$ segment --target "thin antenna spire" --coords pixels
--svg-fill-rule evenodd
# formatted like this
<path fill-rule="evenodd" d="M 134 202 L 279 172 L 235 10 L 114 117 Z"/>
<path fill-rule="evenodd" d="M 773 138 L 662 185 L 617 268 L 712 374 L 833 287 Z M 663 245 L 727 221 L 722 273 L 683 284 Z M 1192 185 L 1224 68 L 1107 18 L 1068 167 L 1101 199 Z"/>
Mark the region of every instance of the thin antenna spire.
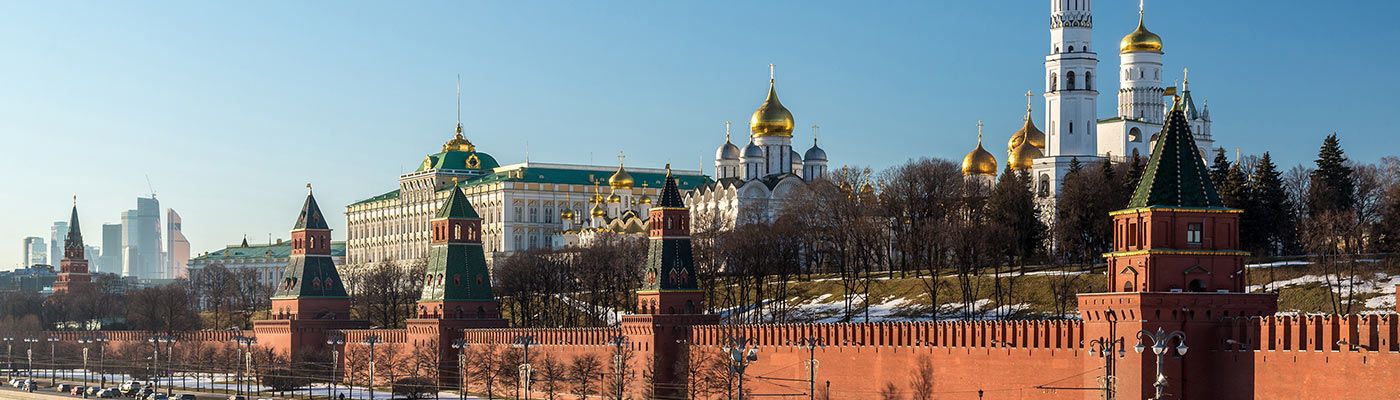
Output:
<path fill-rule="evenodd" d="M 1235 163 L 1238 164 L 1240 161 L 1240 149 L 1238 148 L 1235 149 L 1236 157 Z"/>
<path fill-rule="evenodd" d="M 529 147 L 528 140 L 526 140 L 525 143 L 525 160 L 526 164 L 528 164 L 530 159 L 529 154 Z"/>
<path fill-rule="evenodd" d="M 458 134 L 461 134 L 462 130 L 461 113 L 460 78 L 460 74 L 458 74 L 457 79 L 456 91 L 457 99 L 457 124 L 456 129 Z"/>
<path fill-rule="evenodd" d="M 1139 0 L 1139 11 L 1140 17 L 1144 15 L 1144 0 Z"/>
<path fill-rule="evenodd" d="M 76 194 L 74 194 L 73 197 L 73 204 L 75 208 L 76 206 Z"/>
<path fill-rule="evenodd" d="M 774 81 L 775 77 L 775 64 L 770 63 L 769 65 L 770 71 L 770 82 Z"/>
<path fill-rule="evenodd" d="M 307 182 L 306 187 L 308 190 L 308 195 L 311 195 L 312 193 L 312 186 L 309 182 L 308 184 Z"/>

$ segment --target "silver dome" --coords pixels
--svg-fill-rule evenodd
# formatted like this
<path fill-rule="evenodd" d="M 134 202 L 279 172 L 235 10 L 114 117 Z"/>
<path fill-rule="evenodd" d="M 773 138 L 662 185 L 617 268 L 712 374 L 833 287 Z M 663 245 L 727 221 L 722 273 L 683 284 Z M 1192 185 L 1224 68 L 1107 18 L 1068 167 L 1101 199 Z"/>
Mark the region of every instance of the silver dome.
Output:
<path fill-rule="evenodd" d="M 764 153 L 761 148 L 751 142 L 744 147 L 742 157 L 747 158 L 751 157 L 758 158 L 764 158 Z"/>
<path fill-rule="evenodd" d="M 827 156 L 824 150 L 814 144 L 814 146 L 807 150 L 804 157 L 804 161 L 827 161 Z"/>
<path fill-rule="evenodd" d="M 727 141 L 726 143 L 719 148 L 716 153 L 716 159 L 721 160 L 737 160 L 739 157 L 739 148 L 735 145 Z"/>

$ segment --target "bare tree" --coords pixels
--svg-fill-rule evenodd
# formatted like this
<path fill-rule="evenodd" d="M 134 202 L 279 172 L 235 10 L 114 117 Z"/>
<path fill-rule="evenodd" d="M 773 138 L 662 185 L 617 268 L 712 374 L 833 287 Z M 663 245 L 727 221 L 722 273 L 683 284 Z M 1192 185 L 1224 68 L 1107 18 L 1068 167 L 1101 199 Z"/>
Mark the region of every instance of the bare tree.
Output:
<path fill-rule="evenodd" d="M 935 375 L 932 361 L 928 355 L 923 355 L 918 358 L 915 369 L 910 372 L 910 384 L 912 395 L 912 400 L 932 400 L 934 396 Z"/>
<path fill-rule="evenodd" d="M 569 373 L 574 380 L 575 385 L 574 390 L 575 394 L 585 397 L 591 393 L 591 384 L 593 377 L 600 373 L 602 364 L 595 354 L 590 353 L 576 356 L 572 361 L 569 367 Z"/>

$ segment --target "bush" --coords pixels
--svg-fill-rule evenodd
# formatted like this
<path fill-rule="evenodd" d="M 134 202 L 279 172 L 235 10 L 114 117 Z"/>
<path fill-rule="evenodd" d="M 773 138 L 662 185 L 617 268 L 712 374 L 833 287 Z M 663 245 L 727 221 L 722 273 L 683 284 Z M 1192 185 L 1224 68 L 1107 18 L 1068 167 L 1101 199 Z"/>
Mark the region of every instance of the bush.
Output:
<path fill-rule="evenodd" d="M 407 377 L 395 381 L 393 385 L 392 392 L 395 396 L 401 396 L 408 399 L 422 399 L 427 397 L 427 394 L 432 393 L 435 389 L 435 382 L 431 379 L 423 377 Z"/>

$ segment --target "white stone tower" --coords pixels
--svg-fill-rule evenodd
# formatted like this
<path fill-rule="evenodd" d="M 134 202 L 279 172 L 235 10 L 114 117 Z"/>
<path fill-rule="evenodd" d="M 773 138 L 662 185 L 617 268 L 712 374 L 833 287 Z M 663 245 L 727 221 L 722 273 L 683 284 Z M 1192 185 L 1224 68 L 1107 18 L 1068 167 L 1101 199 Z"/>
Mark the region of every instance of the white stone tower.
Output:
<path fill-rule="evenodd" d="M 1116 117 L 1099 122 L 1099 151 L 1104 155 L 1111 156 L 1117 161 L 1126 161 L 1136 152 L 1145 160 L 1151 152 L 1151 137 L 1160 131 L 1167 110 L 1163 97 L 1165 93 L 1162 83 L 1163 75 L 1163 49 L 1161 37 L 1147 30 L 1144 22 L 1143 5 L 1140 0 L 1139 24 L 1135 30 L 1123 37 L 1120 43 L 1120 67 L 1117 74 L 1120 82 Z"/>
<path fill-rule="evenodd" d="M 1046 117 L 1047 135 L 1045 157 L 1036 160 L 1032 168 L 1036 184 L 1044 188 L 1038 191 L 1052 198 L 1058 198 L 1059 188 L 1072 160 L 1077 158 L 1082 164 L 1097 161 L 1098 151 L 1096 105 L 1098 93 L 1096 81 L 1098 60 L 1092 42 L 1092 0 L 1051 0 L 1050 53 L 1045 57 L 1046 101 Z"/>

